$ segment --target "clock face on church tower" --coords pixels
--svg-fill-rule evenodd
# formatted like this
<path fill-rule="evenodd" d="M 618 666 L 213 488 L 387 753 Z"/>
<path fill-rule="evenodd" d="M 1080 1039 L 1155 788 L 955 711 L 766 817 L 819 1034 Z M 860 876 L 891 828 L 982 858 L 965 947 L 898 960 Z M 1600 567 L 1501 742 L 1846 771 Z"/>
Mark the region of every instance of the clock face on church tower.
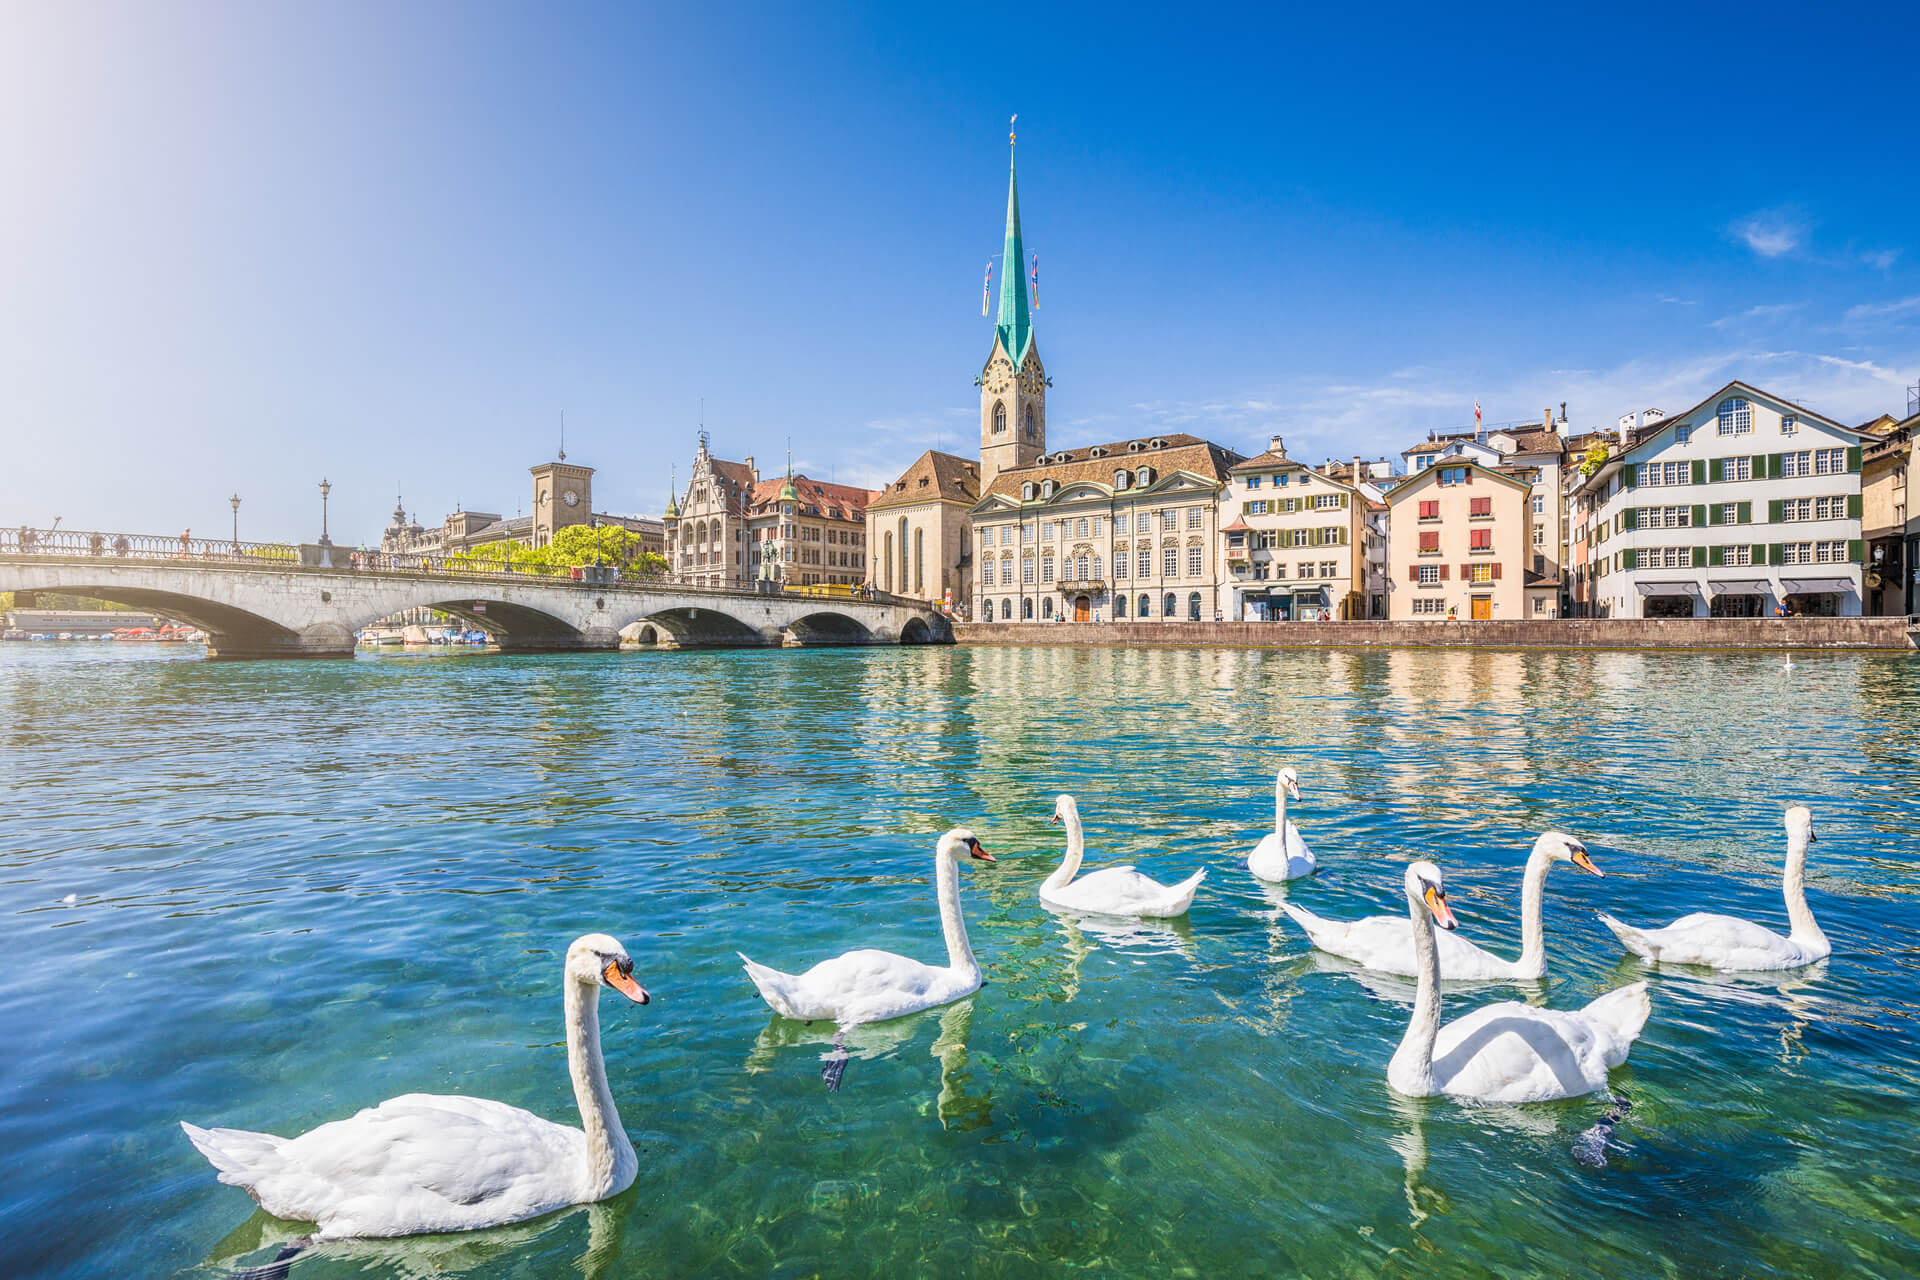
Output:
<path fill-rule="evenodd" d="M 577 505 L 579 499 L 576 490 L 569 489 L 563 492 L 562 498 L 563 502 L 569 507 Z"/>

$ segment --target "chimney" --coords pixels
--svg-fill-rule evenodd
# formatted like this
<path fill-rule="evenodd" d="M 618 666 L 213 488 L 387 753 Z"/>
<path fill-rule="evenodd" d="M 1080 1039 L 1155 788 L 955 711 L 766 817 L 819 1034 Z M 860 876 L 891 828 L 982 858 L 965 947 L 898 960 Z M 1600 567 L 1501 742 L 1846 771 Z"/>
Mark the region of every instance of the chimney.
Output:
<path fill-rule="evenodd" d="M 1361 458 L 1356 454 L 1352 459 L 1352 470 L 1350 476 L 1350 482 L 1357 486 L 1363 478 Z"/>
<path fill-rule="evenodd" d="M 1551 405 L 1543 410 L 1543 431 L 1551 433 L 1553 429 L 1553 419 Z"/>
<path fill-rule="evenodd" d="M 1646 426 L 1651 426 L 1663 420 L 1666 416 L 1663 410 L 1656 408 L 1649 408 L 1642 413 L 1642 423 Z"/>
<path fill-rule="evenodd" d="M 1637 415 L 1633 413 L 1620 416 L 1618 424 L 1618 437 L 1620 444 L 1624 447 L 1630 443 L 1630 437 L 1637 421 Z"/>
<path fill-rule="evenodd" d="M 1286 456 L 1283 435 L 1272 435 L 1270 441 L 1269 452 L 1282 459 Z"/>
<path fill-rule="evenodd" d="M 1567 402 L 1560 402 L 1560 410 L 1558 422 L 1563 425 L 1567 423 Z"/>

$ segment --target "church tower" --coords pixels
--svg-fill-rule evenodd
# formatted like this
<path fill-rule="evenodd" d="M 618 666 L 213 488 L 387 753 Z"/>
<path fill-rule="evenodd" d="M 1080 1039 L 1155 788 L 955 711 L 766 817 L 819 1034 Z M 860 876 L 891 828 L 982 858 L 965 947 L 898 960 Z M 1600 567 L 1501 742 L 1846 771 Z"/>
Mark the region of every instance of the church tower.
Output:
<path fill-rule="evenodd" d="M 1016 175 L 1010 150 L 1009 190 L 999 306 L 992 348 L 976 383 L 981 389 L 981 441 L 980 492 L 984 495 L 999 472 L 1029 466 L 1046 453 L 1045 414 L 1048 382 L 1035 346 L 1025 274 L 1026 262 L 1020 224 Z"/>

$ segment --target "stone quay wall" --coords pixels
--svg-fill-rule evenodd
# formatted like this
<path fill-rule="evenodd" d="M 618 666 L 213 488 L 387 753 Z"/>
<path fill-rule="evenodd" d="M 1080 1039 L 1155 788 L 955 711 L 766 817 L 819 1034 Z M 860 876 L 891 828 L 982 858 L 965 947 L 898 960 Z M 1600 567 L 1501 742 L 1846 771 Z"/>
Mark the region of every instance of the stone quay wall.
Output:
<path fill-rule="evenodd" d="M 1887 650 L 1907 651 L 1916 648 L 1905 617 L 1834 617 L 1830 618 L 1555 619 L 1471 621 L 1239 622 L 955 623 L 956 641 L 965 644 L 1298 648 L 1349 647 L 1417 647 L 1507 649 L 1562 648 L 1637 650 L 1670 649 L 1771 650 L 1796 649 Z"/>

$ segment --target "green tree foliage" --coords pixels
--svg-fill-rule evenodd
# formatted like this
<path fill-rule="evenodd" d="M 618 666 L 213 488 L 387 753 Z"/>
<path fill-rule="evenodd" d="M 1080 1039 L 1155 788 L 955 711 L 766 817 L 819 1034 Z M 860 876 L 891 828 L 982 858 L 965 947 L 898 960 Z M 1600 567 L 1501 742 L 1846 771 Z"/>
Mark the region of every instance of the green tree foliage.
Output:
<path fill-rule="evenodd" d="M 653 576 L 665 573 L 668 564 L 663 556 L 642 551 L 639 535 L 620 527 L 575 525 L 559 529 L 546 547 L 533 548 L 513 539 L 489 544 L 447 557 L 448 566 L 490 572 L 512 571 L 534 574 L 560 574 L 573 567 L 597 564 L 617 567 L 624 577 Z"/>
<path fill-rule="evenodd" d="M 1604 465 L 1609 455 L 1608 445 L 1601 441 L 1596 441 L 1591 444 L 1579 463 L 1579 473 L 1583 479 L 1590 477 L 1600 466 Z"/>

